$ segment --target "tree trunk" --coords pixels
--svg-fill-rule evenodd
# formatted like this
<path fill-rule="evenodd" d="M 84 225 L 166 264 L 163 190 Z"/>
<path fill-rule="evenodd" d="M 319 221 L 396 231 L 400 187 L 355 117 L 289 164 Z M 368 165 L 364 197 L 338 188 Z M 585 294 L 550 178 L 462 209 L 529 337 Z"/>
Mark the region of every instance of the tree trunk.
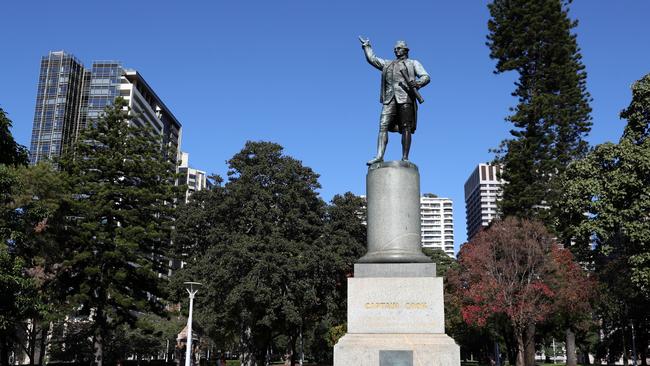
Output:
<path fill-rule="evenodd" d="M 575 334 L 569 327 L 565 331 L 566 340 L 565 338 L 566 360 L 566 366 L 577 366 L 577 358 L 575 340 Z"/>
<path fill-rule="evenodd" d="M 518 351 L 518 347 L 517 344 L 516 339 L 513 339 L 512 335 L 509 335 L 504 337 L 508 362 L 511 365 L 515 365 Z"/>
<path fill-rule="evenodd" d="M 290 366 L 294 366 L 296 363 L 296 353 L 297 355 L 296 348 L 296 340 L 297 338 L 293 335 L 291 336 L 290 345 L 290 350 L 291 354 L 290 359 Z"/>
<path fill-rule="evenodd" d="M 173 340 L 169 340 L 168 338 L 167 342 L 166 355 L 165 360 L 168 362 L 174 359 L 174 345 Z M 219 364 L 216 365 L 220 366 Z"/>
<path fill-rule="evenodd" d="M 516 336 L 517 350 L 516 357 L 515 366 L 527 366 L 525 360 L 526 343 L 524 339 L 524 334 L 523 330 L 515 330 Z"/>
<path fill-rule="evenodd" d="M 46 340 L 48 332 L 48 328 L 46 328 L 43 323 L 39 332 L 40 334 L 39 352 L 38 363 L 39 366 L 42 366 L 44 362 L 46 347 Z"/>
<path fill-rule="evenodd" d="M 240 362 L 241 366 L 255 366 L 255 359 L 254 351 L 251 346 L 252 331 L 251 328 L 242 324 L 241 326 L 240 347 Z"/>
<path fill-rule="evenodd" d="M 299 365 L 302 366 L 303 366 L 304 360 L 304 343 L 303 332 L 302 330 L 303 328 L 301 324 L 299 338 L 300 342 L 300 346 Z M 304 324 L 304 320 L 303 318 L 303 322 Z"/>
<path fill-rule="evenodd" d="M 51 341 L 53 335 L 54 329 L 54 322 L 51 321 L 47 323 L 47 328 L 43 327 L 42 331 L 41 344 L 41 352 L 39 355 L 39 365 L 42 365 L 48 361 L 47 358 L 48 352 L 50 351 Z"/>
<path fill-rule="evenodd" d="M 610 347 L 607 347 L 606 357 L 606 361 L 608 366 L 614 366 L 617 360 L 617 358 L 616 360 L 614 354 L 612 351 Z"/>
<path fill-rule="evenodd" d="M 627 330 L 627 327 L 623 327 L 621 334 L 622 342 L 622 350 L 623 352 L 622 356 L 623 360 L 623 364 L 624 366 L 628 366 L 628 348 L 626 344 L 625 334 Z"/>
<path fill-rule="evenodd" d="M 271 364 L 272 348 L 272 347 L 269 341 L 269 345 L 267 345 L 266 353 L 265 358 L 265 366 L 269 366 Z"/>
<path fill-rule="evenodd" d="M 11 347 L 9 340 L 9 337 L 3 332 L 1 333 L 0 334 L 0 366 L 10 366 L 9 363 L 9 351 Z"/>
<path fill-rule="evenodd" d="M 28 356 L 30 360 L 29 364 L 30 366 L 34 366 L 35 360 L 36 341 L 37 335 L 36 337 L 38 330 L 37 321 L 36 319 L 32 319 L 31 321 L 31 325 L 28 338 L 29 345 L 28 347 L 29 351 L 29 355 Z"/>
<path fill-rule="evenodd" d="M 535 324 L 530 324 L 526 326 L 525 337 L 525 358 L 526 366 L 535 366 L 535 334 L 536 328 Z"/>
<path fill-rule="evenodd" d="M 261 346 L 255 350 L 255 356 L 254 365 L 259 366 L 266 366 L 267 354 L 268 345 L 266 346 Z"/>
<path fill-rule="evenodd" d="M 104 339 L 103 338 L 101 329 L 97 329 L 95 333 L 93 341 L 94 351 L 94 365 L 98 366 L 102 366 L 103 364 L 103 343 Z"/>

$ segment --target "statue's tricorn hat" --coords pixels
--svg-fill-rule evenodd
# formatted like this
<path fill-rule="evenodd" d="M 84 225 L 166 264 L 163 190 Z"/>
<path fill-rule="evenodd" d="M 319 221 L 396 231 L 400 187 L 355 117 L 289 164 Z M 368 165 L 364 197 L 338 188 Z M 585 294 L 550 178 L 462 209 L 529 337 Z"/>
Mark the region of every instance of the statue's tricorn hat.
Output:
<path fill-rule="evenodd" d="M 394 48 L 398 48 L 398 47 L 407 49 L 408 51 L 409 49 L 405 41 L 401 40 L 400 40 L 398 41 L 397 41 L 394 47 Z"/>

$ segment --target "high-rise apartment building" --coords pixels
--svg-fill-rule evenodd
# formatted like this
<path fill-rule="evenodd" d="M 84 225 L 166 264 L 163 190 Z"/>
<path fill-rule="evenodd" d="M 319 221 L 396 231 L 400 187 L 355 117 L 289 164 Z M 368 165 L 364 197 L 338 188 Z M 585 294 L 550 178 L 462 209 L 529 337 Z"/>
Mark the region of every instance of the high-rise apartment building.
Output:
<path fill-rule="evenodd" d="M 504 181 L 498 177 L 501 167 L 488 164 L 479 164 L 469 177 L 464 186 L 466 209 L 467 231 L 467 241 L 471 240 L 473 236 L 483 228 L 488 226 L 491 221 L 497 216 L 497 202 L 501 196 L 501 191 Z"/>
<path fill-rule="evenodd" d="M 210 188 L 210 184 L 207 179 L 207 175 L 205 171 L 203 171 L 189 167 L 189 154 L 186 152 L 181 152 L 181 162 L 178 168 L 179 176 L 178 181 L 178 185 L 186 185 L 187 189 L 185 195 L 185 201 L 187 202 L 189 198 L 194 192 L 209 188 Z"/>
<path fill-rule="evenodd" d="M 32 134 L 30 145 L 30 161 L 34 163 L 60 155 L 64 146 L 69 146 L 74 141 L 75 131 L 79 115 L 85 70 L 82 64 L 73 56 L 62 51 L 50 53 L 42 58 L 41 62 Z"/>
<path fill-rule="evenodd" d="M 100 116 L 106 106 L 112 105 L 116 97 L 121 96 L 127 101 L 133 116 L 131 123 L 142 126 L 150 126 L 154 134 L 162 137 L 162 143 L 170 148 L 174 158 L 178 157 L 181 137 L 181 124 L 137 71 L 126 69 L 117 61 L 95 61 L 90 69 L 86 69 L 75 57 L 63 51 L 50 52 L 42 58 L 40 72 L 30 150 L 30 163 L 35 164 L 39 161 L 58 156 L 75 142 L 82 130 Z"/>
<path fill-rule="evenodd" d="M 426 194 L 420 198 L 421 216 L 421 239 L 423 248 L 437 248 L 442 250 L 451 257 L 454 257 L 454 235 L 453 212 L 453 203 L 451 199 L 438 197 L 431 194 Z"/>

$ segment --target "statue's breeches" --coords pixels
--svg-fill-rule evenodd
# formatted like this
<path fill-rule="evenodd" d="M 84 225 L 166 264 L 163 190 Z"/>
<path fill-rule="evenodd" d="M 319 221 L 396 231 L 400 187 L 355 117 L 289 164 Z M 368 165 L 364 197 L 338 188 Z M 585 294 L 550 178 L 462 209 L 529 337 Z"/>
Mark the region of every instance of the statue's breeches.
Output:
<path fill-rule="evenodd" d="M 380 131 L 401 132 L 404 128 L 408 128 L 412 134 L 414 133 L 416 128 L 415 109 L 412 102 L 401 104 L 396 103 L 394 98 L 388 103 L 383 105 L 383 107 L 380 118 Z"/>

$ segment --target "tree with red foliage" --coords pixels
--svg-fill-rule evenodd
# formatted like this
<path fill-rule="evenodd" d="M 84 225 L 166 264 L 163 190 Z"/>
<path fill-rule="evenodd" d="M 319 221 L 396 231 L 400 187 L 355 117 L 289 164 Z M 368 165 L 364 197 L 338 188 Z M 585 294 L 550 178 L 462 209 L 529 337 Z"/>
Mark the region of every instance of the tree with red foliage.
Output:
<path fill-rule="evenodd" d="M 577 366 L 576 345 L 576 331 L 583 331 L 590 326 L 592 310 L 591 303 L 595 296 L 596 282 L 595 278 L 591 276 L 576 262 L 570 250 L 553 246 L 552 255 L 557 270 L 551 280 L 555 295 L 553 307 L 555 322 L 564 330 L 566 346 L 567 366 Z"/>
<path fill-rule="evenodd" d="M 516 343 L 516 366 L 530 366 L 534 365 L 534 338 L 536 324 L 546 320 L 554 309 L 554 299 L 557 295 L 551 286 L 556 282 L 552 280 L 557 272 L 557 264 L 554 259 L 554 238 L 540 222 L 509 217 L 502 221 L 494 222 L 492 226 L 477 235 L 474 240 L 462 246 L 459 255 L 460 269 L 457 273 L 461 285 L 460 292 L 463 300 L 462 315 L 466 323 L 484 327 L 490 320 L 499 316 L 504 317 L 509 321 Z"/>

